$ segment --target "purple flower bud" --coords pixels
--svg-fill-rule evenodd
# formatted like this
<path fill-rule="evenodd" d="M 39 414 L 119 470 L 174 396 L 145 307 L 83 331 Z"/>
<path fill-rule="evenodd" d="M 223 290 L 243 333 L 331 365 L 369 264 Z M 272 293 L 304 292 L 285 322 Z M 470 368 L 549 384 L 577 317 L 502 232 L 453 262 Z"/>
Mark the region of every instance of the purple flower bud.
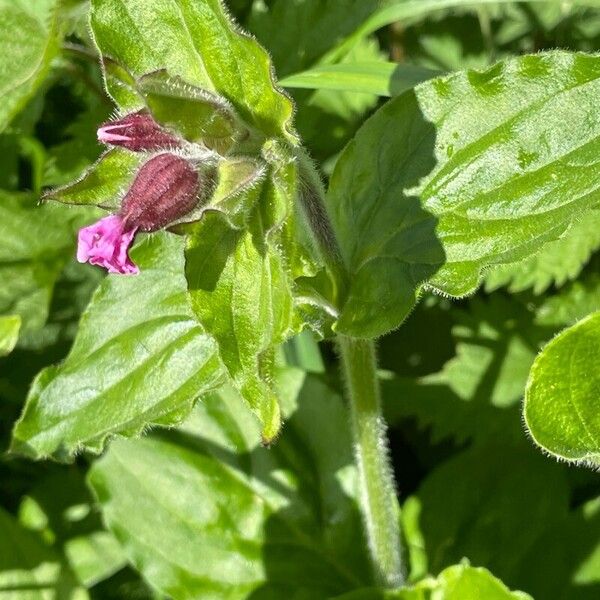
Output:
<path fill-rule="evenodd" d="M 170 153 L 164 153 L 153 157 L 142 166 L 122 203 L 120 215 L 127 230 L 141 230 L 150 232 L 159 230 L 184 216 L 195 208 L 198 202 L 200 178 L 195 168 L 185 159 Z"/>
<path fill-rule="evenodd" d="M 141 111 L 126 116 L 116 121 L 110 121 L 100 126 L 97 133 L 98 140 L 103 143 L 123 147 L 133 151 L 149 151 L 181 146 L 181 140 L 159 125 L 148 112 Z"/>
<path fill-rule="evenodd" d="M 105 267 L 110 273 L 131 274 L 138 274 L 140 269 L 129 259 L 128 250 L 136 233 L 136 229 L 126 230 L 122 218 L 116 215 L 111 215 L 88 227 L 82 228 L 79 232 L 78 239 L 77 260 L 82 263 L 89 261 L 91 264 Z"/>
<path fill-rule="evenodd" d="M 128 256 L 128 250 L 138 230 L 149 231 L 156 231 L 163 228 L 184 216 L 195 208 L 198 202 L 200 178 L 198 173 L 189 161 L 173 154 L 165 153 L 153 157 L 142 166 L 122 203 L 119 215 L 111 215 L 79 231 L 77 256 L 78 262 L 86 262 L 106 268 L 110 273 L 131 274 L 139 274 L 139 269 Z"/>

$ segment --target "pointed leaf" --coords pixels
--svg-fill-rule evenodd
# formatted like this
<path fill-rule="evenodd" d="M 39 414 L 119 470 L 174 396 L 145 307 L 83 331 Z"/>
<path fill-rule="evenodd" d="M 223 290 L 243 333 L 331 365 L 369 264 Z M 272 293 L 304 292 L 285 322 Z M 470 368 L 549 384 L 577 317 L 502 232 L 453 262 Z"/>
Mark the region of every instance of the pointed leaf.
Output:
<path fill-rule="evenodd" d="M 102 56 L 108 57 L 135 78 L 163 69 L 190 84 L 222 96 L 233 105 L 245 122 L 269 136 L 293 137 L 289 128 L 293 111 L 291 100 L 274 86 L 268 54 L 254 39 L 238 30 L 228 16 L 220 0 L 96 0 L 92 0 L 91 24 L 95 40 Z M 121 109 L 132 110 L 140 108 L 139 104 L 130 104 L 134 99 L 130 94 L 124 95 L 120 86 L 115 86 L 117 71 L 113 68 L 107 80 L 109 91 L 117 101 L 128 102 Z M 135 44 L 131 43 L 131 31 L 135 31 Z"/>
<path fill-rule="evenodd" d="M 190 410 L 199 395 L 222 383 L 221 371 L 214 344 L 199 328 L 188 307 L 183 276 L 182 239 L 168 234 L 154 234 L 133 250 L 133 256 L 143 272 L 137 277 L 108 276 L 100 286 L 82 319 L 79 331 L 71 352 L 63 364 L 44 370 L 33 384 L 22 416 L 14 428 L 12 450 L 35 458 L 51 456 L 66 460 L 82 449 L 99 452 L 108 436 L 117 434 L 129 436 L 138 434 L 151 424 L 170 425 L 182 419 Z"/>
<path fill-rule="evenodd" d="M 143 76 L 138 83 L 138 88 L 148 107 L 157 121 L 176 130 L 188 141 L 195 142 L 202 140 L 211 147 L 217 146 L 226 150 L 233 141 L 236 130 L 235 114 L 231 106 L 220 97 L 205 90 L 187 84 L 177 77 L 171 77 L 163 70 Z"/>
<path fill-rule="evenodd" d="M 351 277 L 350 293 L 337 325 L 339 332 L 360 336 L 377 336 L 399 325 L 414 305 L 422 282 L 446 294 L 460 297 L 476 290 L 483 270 L 491 265 L 514 262 L 537 253 L 541 244 L 559 238 L 577 217 L 597 205 L 600 198 L 600 173 L 595 167 L 600 147 L 600 112 L 596 98 L 600 88 L 600 57 L 555 52 L 507 60 L 484 72 L 468 71 L 429 81 L 391 101 L 366 122 L 338 162 L 330 184 L 329 208 Z"/>
<path fill-rule="evenodd" d="M 434 77 L 440 73 L 421 67 L 390 62 L 378 61 L 380 62 L 360 62 L 318 66 L 310 70 L 294 74 L 281 80 L 280 83 L 284 88 L 322 89 L 374 94 L 382 96 L 396 96 L 424 81 Z"/>
<path fill-rule="evenodd" d="M 143 153 L 132 153 L 116 147 L 104 153 L 97 162 L 84 172 L 78 180 L 65 186 L 53 189 L 45 195 L 46 199 L 68 204 L 97 206 L 115 212 L 119 210 L 122 199 L 134 178 L 137 169 L 146 157 Z"/>
<path fill-rule="evenodd" d="M 520 262 L 495 267 L 486 274 L 485 281 L 485 291 L 491 291 L 503 286 L 507 286 L 510 292 L 519 292 L 531 288 L 535 294 L 541 294 L 552 284 L 560 286 L 577 277 L 593 252 L 600 248 L 600 210 L 596 209 L 585 214 L 580 220 L 573 223 L 558 240 L 548 243 L 541 248 L 540 252 Z"/>
<path fill-rule="evenodd" d="M 242 198 L 255 197 L 255 207 L 250 201 L 243 203 L 251 210 L 245 231 L 233 229 L 228 219 L 217 212 L 209 212 L 196 224 L 188 241 L 186 253 L 186 274 L 193 308 L 201 324 L 217 340 L 220 355 L 236 386 L 263 424 L 264 440 L 269 443 L 280 429 L 280 414 L 277 395 L 271 383 L 275 347 L 292 335 L 294 326 L 294 311 L 289 260 L 278 241 L 281 236 L 281 227 L 289 209 L 288 204 L 294 194 L 296 170 L 293 164 L 271 171 L 263 186 L 246 192 Z"/>

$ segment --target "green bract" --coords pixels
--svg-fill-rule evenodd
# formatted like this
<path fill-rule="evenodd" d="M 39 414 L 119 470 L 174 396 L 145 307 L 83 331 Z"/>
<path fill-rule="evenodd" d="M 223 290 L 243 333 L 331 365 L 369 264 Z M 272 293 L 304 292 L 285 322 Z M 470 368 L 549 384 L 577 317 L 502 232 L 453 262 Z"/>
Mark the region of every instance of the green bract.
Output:
<path fill-rule="evenodd" d="M 598 369 L 598 361 L 600 346 L 600 312 L 596 312 L 564 331 L 545 347 L 533 365 L 527 386 L 524 408 L 525 422 L 535 442 L 552 454 L 562 459 L 596 465 L 600 462 L 600 375 Z"/>
<path fill-rule="evenodd" d="M 340 158 L 331 181 L 328 205 L 350 274 L 352 284 L 336 328 L 343 334 L 374 337 L 398 326 L 414 306 L 422 284 L 454 297 L 474 292 L 485 268 L 494 264 L 515 262 L 537 252 L 544 243 L 560 237 L 578 215 L 598 204 L 600 179 L 595 163 L 600 146 L 600 111 L 595 100 L 600 88 L 600 57 L 557 52 L 508 60 L 482 72 L 468 71 L 429 81 L 389 102 L 366 122 Z"/>

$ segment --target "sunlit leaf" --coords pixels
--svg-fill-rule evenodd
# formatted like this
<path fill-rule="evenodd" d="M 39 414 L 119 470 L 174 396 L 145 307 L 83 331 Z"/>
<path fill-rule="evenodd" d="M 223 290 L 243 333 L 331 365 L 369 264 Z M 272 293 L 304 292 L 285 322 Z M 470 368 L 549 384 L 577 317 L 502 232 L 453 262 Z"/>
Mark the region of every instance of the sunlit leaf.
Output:
<path fill-rule="evenodd" d="M 282 86 L 288 88 L 323 89 L 374 94 L 382 96 L 396 96 L 422 82 L 435 76 L 436 72 L 425 68 L 382 61 L 369 63 L 344 63 L 318 66 L 310 70 L 295 74 L 280 80 Z"/>
<path fill-rule="evenodd" d="M 4 356 L 10 353 L 16 345 L 21 325 L 21 317 L 17 315 L 15 316 L 0 316 L 0 356 Z"/>
<path fill-rule="evenodd" d="M 188 306 L 183 271 L 183 255 L 182 240 L 166 233 L 147 238 L 131 253 L 143 272 L 137 277 L 108 276 L 101 285 L 84 315 L 72 350 L 63 364 L 44 370 L 34 382 L 22 416 L 14 428 L 12 450 L 33 457 L 53 456 L 66 461 L 82 449 L 100 452 L 107 437 L 117 434 L 128 436 L 137 435 L 151 424 L 172 425 L 184 417 L 201 394 L 217 386 L 222 380 L 220 366 L 213 341 L 199 328 Z"/>
<path fill-rule="evenodd" d="M 291 164 L 271 173 L 263 186 L 245 192 L 245 196 L 254 197 L 254 206 L 248 202 L 247 230 L 236 230 L 218 213 L 208 213 L 195 226 L 189 238 L 186 253 L 186 274 L 193 309 L 200 322 L 217 341 L 220 355 L 237 388 L 261 421 L 265 441 L 271 441 L 278 433 L 281 423 L 277 392 L 271 384 L 275 357 L 274 349 L 294 333 L 294 303 L 289 259 L 283 251 L 281 227 L 289 211 L 289 201 L 295 194 L 296 168 Z"/>
<path fill-rule="evenodd" d="M 546 346 L 536 360 L 531 370 L 525 398 L 524 411 L 525 422 L 535 442 L 548 452 L 562 459 L 596 465 L 600 463 L 600 372 L 597 367 L 600 356 L 600 312 L 596 312 L 561 333 Z"/>
<path fill-rule="evenodd" d="M 558 240 L 548 243 L 541 248 L 540 252 L 520 262 L 495 267 L 488 272 L 485 277 L 485 289 L 491 291 L 506 285 L 511 292 L 519 292 L 531 288 L 535 294 L 540 294 L 553 284 L 560 286 L 577 277 L 593 252 L 600 248 L 600 210 L 592 210 L 585 214 L 580 220 L 573 223 Z"/>
<path fill-rule="evenodd" d="M 600 59 L 594 56 L 556 52 L 507 60 L 484 72 L 468 71 L 424 83 L 389 102 L 366 122 L 339 160 L 331 180 L 328 204 L 352 282 L 336 328 L 341 332 L 362 336 L 377 336 L 398 326 L 415 304 L 422 283 L 454 297 L 472 293 L 479 284 L 484 269 L 492 265 L 515 262 L 536 253 L 544 243 L 559 238 L 575 219 L 599 203 L 600 176 L 596 165 L 600 141 L 600 111 L 595 100 L 600 84 Z"/>
<path fill-rule="evenodd" d="M 91 23 L 95 41 L 101 53 L 135 78 L 163 69 L 190 84 L 220 94 L 235 107 L 246 122 L 269 136 L 291 137 L 290 122 L 293 110 L 291 100 L 274 86 L 268 54 L 254 39 L 238 30 L 231 22 L 220 0 L 92 0 Z M 107 78 L 109 93 L 120 102 L 122 109 L 133 110 L 141 107 L 132 103 L 131 95 L 126 102 L 118 89 L 120 76 L 117 69 L 111 67 L 111 77 Z M 135 44 L 131 43 L 131 31 L 135 31 Z"/>

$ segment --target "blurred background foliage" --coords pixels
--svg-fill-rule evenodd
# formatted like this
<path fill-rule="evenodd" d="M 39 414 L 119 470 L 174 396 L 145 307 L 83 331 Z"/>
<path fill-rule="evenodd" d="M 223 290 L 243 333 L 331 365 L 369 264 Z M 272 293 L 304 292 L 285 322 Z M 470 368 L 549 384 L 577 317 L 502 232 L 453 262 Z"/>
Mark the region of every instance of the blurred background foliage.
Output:
<path fill-rule="evenodd" d="M 519 409 L 528 372 L 537 351 L 561 329 L 600 306 L 600 218 L 576 224 L 577 232 L 546 247 L 541 254 L 522 264 L 504 266 L 488 273 L 484 290 L 460 303 L 431 295 L 422 301 L 403 327 L 379 341 L 381 376 L 395 471 L 398 479 L 413 579 L 468 558 L 475 565 L 488 567 L 510 587 L 527 591 L 540 600 L 592 600 L 600 597 L 600 488 L 596 473 L 562 465 L 537 453 L 523 431 Z M 44 189 L 74 180 L 101 152 L 94 132 L 114 109 L 107 97 L 87 25 L 87 1 L 64 0 L 55 16 L 49 0 L 38 3 L 19 0 L 33 23 L 29 36 L 41 36 L 42 60 L 25 89 L 15 88 L 0 118 L 0 315 L 20 316 L 22 328 L 14 351 L 0 360 L 0 444 L 5 448 L 29 387 L 39 369 L 61 360 L 70 348 L 80 314 L 103 277 L 99 271 L 73 261 L 76 229 L 92 217 L 89 210 L 37 204 Z M 28 554 L 31 565 L 49 567 L 60 597 L 76 597 L 85 587 L 92 598 L 159 598 L 128 564 L 116 539 L 106 530 L 84 482 L 91 458 L 82 455 L 74 465 L 40 464 L 4 455 L 0 460 L 0 597 L 3 571 L 19 568 L 18 553 Z M 600 10 L 560 1 L 543 3 L 468 3 L 470 7 L 435 10 L 387 26 L 360 40 L 336 60 L 348 63 L 387 60 L 445 71 L 485 67 L 507 56 L 553 48 L 600 51 Z M 377 0 L 228 0 L 232 13 L 271 53 L 279 77 L 290 75 L 331 60 L 331 53 L 379 7 Z M 297 107 L 296 125 L 305 143 L 327 177 L 346 142 L 383 100 L 374 95 L 324 90 L 292 90 Z M 335 392 L 340 392 L 334 349 L 303 334 L 286 347 L 287 362 L 306 371 Z M 5 1 L 0 3 L 0 33 L 10 27 Z M 3 51 L 2 64 L 12 59 Z"/>

